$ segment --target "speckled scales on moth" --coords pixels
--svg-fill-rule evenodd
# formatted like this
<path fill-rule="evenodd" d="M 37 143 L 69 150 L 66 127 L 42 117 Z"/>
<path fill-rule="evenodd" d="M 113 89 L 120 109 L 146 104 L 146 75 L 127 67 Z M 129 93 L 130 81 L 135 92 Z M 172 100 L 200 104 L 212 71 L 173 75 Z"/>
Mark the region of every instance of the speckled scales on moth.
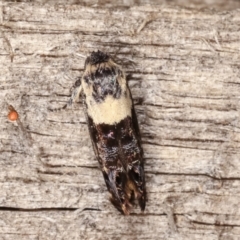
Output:
<path fill-rule="evenodd" d="M 132 120 L 129 116 L 115 125 L 103 124 L 95 124 L 91 118 L 89 117 L 88 121 L 90 125 L 92 137 L 94 139 L 93 143 L 98 150 L 98 158 L 108 190 L 114 195 L 115 199 L 119 199 L 119 202 L 114 202 L 117 208 L 122 212 L 125 205 L 129 207 L 131 206 L 130 201 L 132 190 L 136 199 L 145 192 L 145 184 L 138 170 L 139 168 L 143 168 L 142 164 L 143 160 L 141 154 L 141 150 L 132 125 Z M 128 208 L 125 209 L 127 212 Z"/>
<path fill-rule="evenodd" d="M 113 124 L 119 122 L 128 116 L 131 116 L 132 102 L 129 90 L 126 84 L 126 80 L 123 74 L 119 76 L 119 72 L 123 71 L 115 64 L 110 63 L 110 64 L 103 63 L 99 64 L 98 68 L 91 66 L 92 67 L 87 66 L 86 71 L 83 77 L 82 83 L 82 87 L 84 95 L 86 96 L 85 100 L 87 107 L 87 112 L 92 118 L 96 124 L 104 123 L 109 124 Z M 109 88 L 109 90 L 112 86 L 113 91 L 121 93 L 115 95 L 113 94 L 108 94 L 104 92 L 104 87 L 102 86 L 100 81 L 106 77 L 103 70 L 102 77 L 99 73 L 98 78 L 91 73 L 100 69 L 111 69 L 113 67 L 118 70 L 113 71 L 112 77 L 114 82 Z M 98 80 L 100 83 L 96 84 Z M 98 100 L 97 102 L 96 97 Z M 118 71 L 118 73 L 115 72 Z"/>
<path fill-rule="evenodd" d="M 140 142 L 140 135 L 138 125 L 130 92 L 126 80 L 125 76 L 121 68 L 116 64 L 112 60 L 108 55 L 102 52 L 94 52 L 87 59 L 85 65 L 85 70 L 82 79 L 82 91 L 83 101 L 86 107 L 86 114 L 89 130 L 93 145 L 94 150 L 100 165 L 106 185 L 111 195 L 111 201 L 116 208 L 121 212 L 125 214 L 129 214 L 133 197 L 137 198 L 142 211 L 145 209 L 146 195 L 144 175 L 143 164 L 143 154 Z"/>

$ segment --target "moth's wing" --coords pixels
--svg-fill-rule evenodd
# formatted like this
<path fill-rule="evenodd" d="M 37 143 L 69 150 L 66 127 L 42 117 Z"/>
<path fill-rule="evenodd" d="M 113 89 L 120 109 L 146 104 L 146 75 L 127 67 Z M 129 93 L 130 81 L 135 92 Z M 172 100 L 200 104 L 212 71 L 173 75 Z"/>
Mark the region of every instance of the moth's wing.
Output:
<path fill-rule="evenodd" d="M 102 171 L 106 185 L 108 189 L 108 190 L 111 194 L 110 200 L 115 207 L 122 213 L 126 215 L 128 215 L 130 212 L 131 205 L 129 199 L 124 190 L 127 182 L 127 177 L 125 172 L 124 172 L 120 169 L 104 169 L 104 166 Z"/>
<path fill-rule="evenodd" d="M 137 161 L 130 162 L 128 168 L 128 174 L 130 178 L 134 183 L 137 189 L 137 194 L 135 191 L 135 194 L 137 198 L 142 211 L 144 211 L 146 203 L 146 192 L 145 179 L 144 168 L 143 151 L 141 145 L 141 137 L 137 118 L 136 113 L 134 107 L 132 109 L 132 129 L 133 135 L 137 141 L 137 145 L 136 148 L 137 148 L 139 152 L 138 156 Z"/>
<path fill-rule="evenodd" d="M 125 188 L 127 181 L 127 175 L 124 169 L 124 167 L 119 159 L 118 152 L 118 147 L 115 148 L 114 144 L 117 145 L 117 139 L 111 140 L 109 134 L 110 132 L 113 136 L 117 136 L 113 129 L 108 131 L 108 126 L 103 124 L 95 125 L 91 117 L 86 114 L 86 118 L 88 123 L 89 131 L 94 151 L 100 166 L 105 182 L 109 192 L 110 192 L 111 196 L 110 200 L 115 207 L 123 214 L 128 215 L 130 210 L 131 206 L 129 199 L 125 192 Z M 101 142 L 103 137 L 105 138 L 106 142 L 106 146 L 102 146 Z"/>
<path fill-rule="evenodd" d="M 146 210 L 145 209 L 146 201 L 146 196 L 145 179 L 144 170 L 143 166 L 141 162 L 135 162 L 128 171 L 128 175 L 129 177 L 135 185 L 137 190 L 135 191 L 134 192 L 136 198 L 137 198 L 142 211 Z"/>
<path fill-rule="evenodd" d="M 87 112 L 87 105 L 86 105 L 84 93 L 82 93 L 82 97 L 83 107 L 85 115 L 86 122 L 88 127 L 89 133 L 91 140 L 93 148 L 96 158 L 97 156 L 97 161 L 99 155 L 96 143 L 97 143 L 97 131 L 93 121 L 91 117 L 90 118 Z"/>

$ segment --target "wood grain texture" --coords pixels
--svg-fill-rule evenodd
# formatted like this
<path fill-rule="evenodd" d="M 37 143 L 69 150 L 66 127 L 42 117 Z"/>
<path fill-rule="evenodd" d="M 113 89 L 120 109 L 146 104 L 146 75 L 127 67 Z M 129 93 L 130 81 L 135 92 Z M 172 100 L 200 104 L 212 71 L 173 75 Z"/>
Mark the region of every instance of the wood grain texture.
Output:
<path fill-rule="evenodd" d="M 145 5 L 128 8 L 115 8 L 86 7 L 79 5 L 28 3 L 13 3 L 5 2 L 0 5 L 0 61 L 1 65 L 0 86 L 0 176 L 0 239 L 184 239 L 240 239 L 240 233 L 240 120 L 240 10 L 220 12 L 209 10 L 188 9 L 166 5 L 162 6 Z M 61 108 L 69 98 L 71 88 L 78 77 L 82 75 L 85 58 L 89 53 L 97 49 L 110 53 L 123 68 L 128 75 L 142 134 L 144 153 L 148 200 L 145 213 L 141 214 L 137 207 L 133 209 L 133 213 L 127 217 L 121 215 L 108 201 L 108 193 L 93 152 L 81 103 L 76 103 L 72 108 L 52 113 L 49 108 Z M 18 111 L 20 118 L 19 122 L 10 122 L 7 118 L 9 103 Z"/>

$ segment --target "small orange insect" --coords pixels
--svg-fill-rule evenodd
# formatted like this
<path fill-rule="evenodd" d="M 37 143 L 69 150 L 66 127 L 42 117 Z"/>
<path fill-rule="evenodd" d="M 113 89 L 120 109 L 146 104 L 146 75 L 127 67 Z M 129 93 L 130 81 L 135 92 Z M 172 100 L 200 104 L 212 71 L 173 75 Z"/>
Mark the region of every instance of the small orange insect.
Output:
<path fill-rule="evenodd" d="M 9 107 L 8 107 L 10 112 L 8 114 L 8 119 L 11 121 L 16 121 L 17 120 L 19 116 L 17 112 L 13 107 L 14 106 L 9 105 Z"/>

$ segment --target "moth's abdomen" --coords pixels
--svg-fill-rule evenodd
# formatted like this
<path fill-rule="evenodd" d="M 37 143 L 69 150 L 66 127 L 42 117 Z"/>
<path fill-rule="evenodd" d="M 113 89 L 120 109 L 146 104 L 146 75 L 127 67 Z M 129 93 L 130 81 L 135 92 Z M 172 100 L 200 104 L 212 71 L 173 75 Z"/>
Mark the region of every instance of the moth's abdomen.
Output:
<path fill-rule="evenodd" d="M 111 194 L 111 201 L 116 208 L 124 214 L 129 214 L 132 200 L 137 197 L 142 211 L 145 207 L 146 195 L 144 173 L 143 168 L 143 155 L 140 143 L 140 136 L 131 96 L 124 73 L 118 65 L 114 63 L 110 57 L 106 54 L 99 51 L 93 53 L 87 59 L 85 65 L 85 71 L 82 80 L 82 88 L 84 101 L 86 108 L 86 114 L 89 126 L 90 135 L 92 139 L 93 146 L 103 174 L 108 190 Z"/>

